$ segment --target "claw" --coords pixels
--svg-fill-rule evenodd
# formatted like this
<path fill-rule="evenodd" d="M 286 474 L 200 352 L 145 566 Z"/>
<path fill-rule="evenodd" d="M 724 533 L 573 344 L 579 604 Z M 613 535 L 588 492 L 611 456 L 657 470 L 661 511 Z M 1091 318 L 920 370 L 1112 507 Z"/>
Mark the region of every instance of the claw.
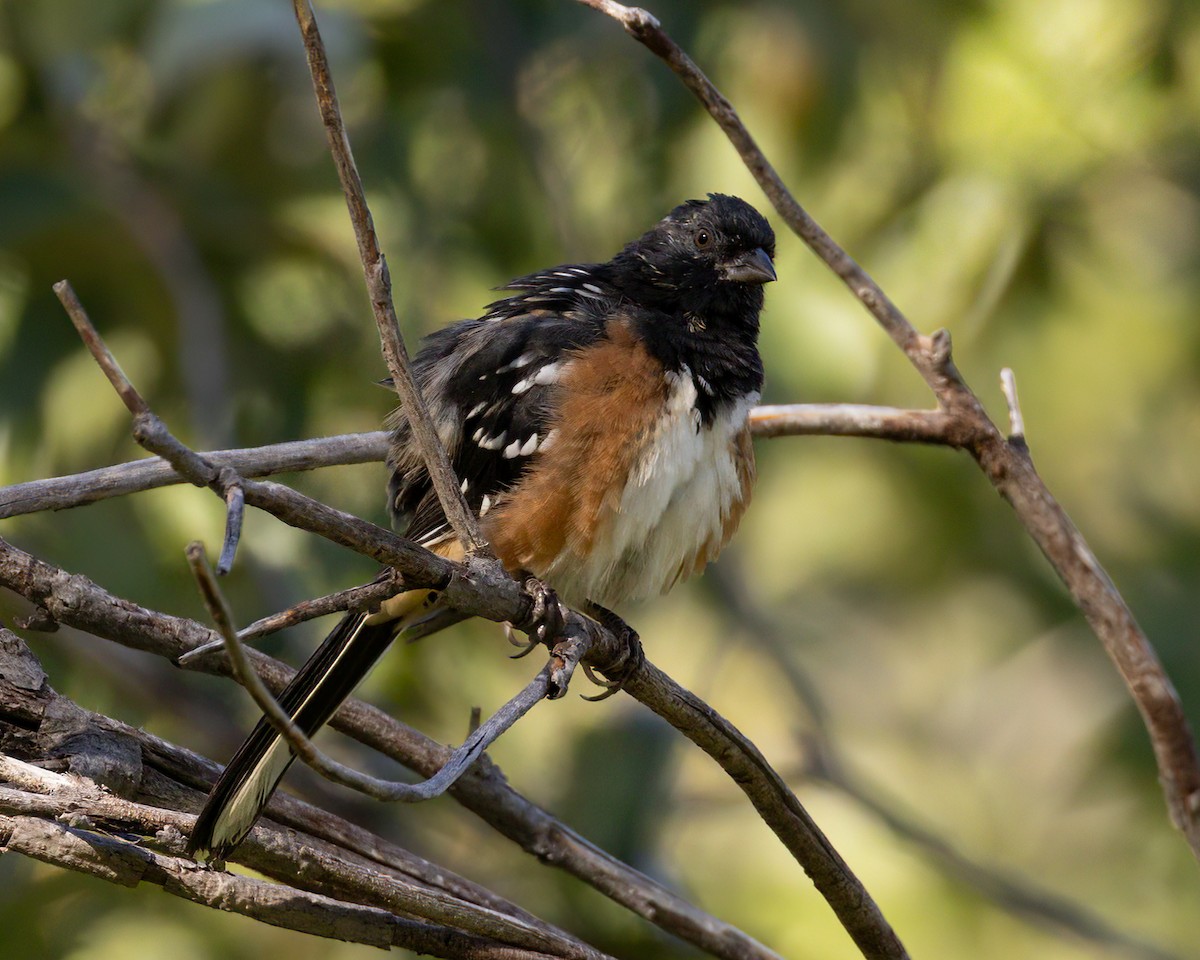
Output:
<path fill-rule="evenodd" d="M 529 634 L 531 644 L 548 644 L 557 638 L 562 632 L 566 618 L 565 609 L 553 590 L 535 578 L 528 578 L 525 583 L 526 592 L 530 595 L 532 602 L 530 613 L 526 622 L 522 627 Z"/>
<path fill-rule="evenodd" d="M 633 674 L 637 672 L 645 661 L 645 657 L 638 633 L 613 611 L 594 603 L 589 603 L 589 614 L 599 623 L 615 635 L 625 648 L 625 653 L 612 680 L 598 678 L 588 664 L 583 664 L 584 672 L 592 682 L 599 686 L 606 688 L 603 692 L 594 696 L 584 696 L 583 699 L 593 702 L 603 701 L 620 692 Z"/>
<path fill-rule="evenodd" d="M 610 698 L 620 692 L 627 677 L 611 681 L 598 676 L 587 663 L 581 665 L 588 679 L 594 684 L 605 689 L 601 693 L 594 695 L 581 695 L 581 699 L 590 702 L 600 702 Z"/>
<path fill-rule="evenodd" d="M 511 624 L 506 622 L 503 626 L 506 637 L 512 646 L 520 648 L 517 653 L 510 655 L 510 659 L 520 659 L 526 656 L 534 650 L 539 644 L 538 639 L 521 640 L 517 635 Z"/>

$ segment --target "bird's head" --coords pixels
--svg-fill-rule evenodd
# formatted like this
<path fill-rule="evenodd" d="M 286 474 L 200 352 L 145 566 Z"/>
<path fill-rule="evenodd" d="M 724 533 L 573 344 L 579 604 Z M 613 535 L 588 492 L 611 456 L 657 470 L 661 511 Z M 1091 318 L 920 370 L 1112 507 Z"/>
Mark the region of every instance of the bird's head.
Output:
<path fill-rule="evenodd" d="M 763 302 L 763 284 L 776 279 L 774 267 L 775 236 L 768 222 L 756 209 L 737 197 L 711 193 L 708 200 L 691 200 L 679 205 L 642 237 L 626 246 L 613 261 L 622 276 L 629 279 L 631 297 L 644 305 L 675 314 L 683 313 L 703 320 L 744 316 L 755 323 Z"/>

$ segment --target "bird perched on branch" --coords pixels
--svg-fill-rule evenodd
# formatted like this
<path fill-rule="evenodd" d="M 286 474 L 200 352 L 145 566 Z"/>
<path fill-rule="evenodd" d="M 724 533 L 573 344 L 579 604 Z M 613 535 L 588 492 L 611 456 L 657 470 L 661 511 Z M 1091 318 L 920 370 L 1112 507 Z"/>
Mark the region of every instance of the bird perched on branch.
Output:
<path fill-rule="evenodd" d="M 453 324 L 431 335 L 414 361 L 414 373 L 466 499 L 505 568 L 544 579 L 565 601 L 600 619 L 612 619 L 609 605 L 662 593 L 713 560 L 734 531 L 749 501 L 755 470 L 747 417 L 763 386 L 763 368 L 757 344 L 764 283 L 774 280 L 774 232 L 757 210 L 738 198 L 716 194 L 684 203 L 606 263 L 562 265 L 511 281 L 482 317 Z M 435 599 L 428 590 L 411 590 L 391 598 L 374 614 L 348 613 L 282 693 L 278 702 L 309 736 L 328 720 L 399 632 L 426 615 Z M 222 859 L 251 828 L 293 758 L 289 745 L 264 718 L 232 759 L 211 793 L 192 833 L 188 849 Z M 393 416 L 388 507 L 409 538 L 448 558 L 462 559 L 463 548 L 449 527 L 402 410 Z"/>

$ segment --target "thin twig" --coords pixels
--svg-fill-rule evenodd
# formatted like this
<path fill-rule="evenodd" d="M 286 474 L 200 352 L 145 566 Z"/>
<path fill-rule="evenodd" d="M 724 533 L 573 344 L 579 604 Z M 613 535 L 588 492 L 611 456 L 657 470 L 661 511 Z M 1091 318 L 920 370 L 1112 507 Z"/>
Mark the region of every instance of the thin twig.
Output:
<path fill-rule="evenodd" d="M 241 490 L 230 490 L 238 481 L 235 473 L 228 469 L 218 470 L 172 435 L 125 374 L 91 321 L 69 282 L 62 279 L 53 288 L 80 336 L 133 417 L 133 434 L 138 443 L 169 462 L 175 470 L 195 485 L 209 487 L 221 495 L 227 505 L 227 523 L 222 560 L 223 572 L 227 572 L 232 563 L 240 533 L 244 502 Z"/>
<path fill-rule="evenodd" d="M 1010 442 L 1025 443 L 1025 426 L 1017 392 L 1015 375 L 1011 368 L 1006 367 L 1001 370 L 1000 375 L 1001 384 L 1008 408 L 1010 426 L 1008 438 Z"/>
<path fill-rule="evenodd" d="M 53 285 L 53 289 L 67 312 L 81 338 L 133 417 L 135 438 L 139 444 L 168 461 L 177 472 L 196 486 L 211 486 L 224 497 L 224 491 L 219 484 L 219 471 L 181 443 L 152 411 L 145 400 L 125 374 L 91 321 L 69 282 L 62 280 Z"/>
<path fill-rule="evenodd" d="M 221 481 L 224 487 L 224 498 L 226 505 L 226 527 L 222 550 L 215 572 L 220 576 L 226 575 L 231 571 L 241 534 L 244 515 L 245 497 L 243 485 L 236 472 L 226 467 L 221 473 Z"/>
<path fill-rule="evenodd" d="M 553 663 L 547 664 L 531 682 L 468 737 L 436 775 L 416 784 L 374 778 L 332 759 L 318 749 L 274 698 L 250 663 L 233 624 L 232 613 L 210 569 L 202 543 L 194 542 L 187 547 L 187 557 L 206 607 L 221 634 L 237 680 L 244 686 L 272 725 L 302 761 L 326 779 L 385 802 L 420 802 L 441 796 L 463 775 L 496 740 L 549 693 Z"/>
<path fill-rule="evenodd" d="M 351 610 L 369 611 L 377 607 L 380 602 L 398 592 L 400 585 L 390 577 L 320 597 L 303 601 L 287 609 L 257 620 L 238 631 L 238 639 L 243 643 L 266 636 L 309 620 L 336 612 Z"/>
<path fill-rule="evenodd" d="M 149 406 L 125 374 L 91 322 L 77 295 L 67 280 L 61 280 L 53 285 L 53 289 L 83 341 L 131 414 L 135 416 L 148 412 Z"/>
<path fill-rule="evenodd" d="M 340 591 L 321 597 L 303 601 L 291 607 L 255 621 L 237 632 L 237 637 L 242 644 L 266 636 L 328 614 L 353 609 L 369 609 L 398 592 L 398 585 L 389 578 Z M 209 644 L 191 651 L 179 659 L 179 665 L 183 666 L 200 657 L 224 648 L 224 639 L 218 639 Z"/>
<path fill-rule="evenodd" d="M 647 11 L 606 0 L 577 0 L 619 21 L 627 32 L 665 62 L 701 102 L 732 143 L 749 170 L 786 223 L 843 282 L 894 341 L 929 385 L 942 409 L 954 419 L 958 445 L 969 451 L 1000 495 L 1009 502 L 1030 535 L 1056 571 L 1119 672 L 1142 717 L 1153 748 L 1171 822 L 1183 833 L 1194 855 L 1200 860 L 1200 761 L 1183 706 L 1152 645 L 1090 547 L 1034 469 L 1024 443 L 1007 443 L 953 363 L 947 330 L 922 337 L 872 278 L 823 230 L 794 198 L 727 100 Z"/>
<path fill-rule="evenodd" d="M 411 372 L 411 365 L 400 331 L 391 291 L 390 274 L 376 234 L 362 183 L 352 153 L 337 99 L 324 45 L 308 0 L 293 0 L 294 12 L 302 34 L 317 101 L 331 151 L 345 197 L 385 358 L 395 388 L 447 520 L 469 553 L 490 553 L 476 518 L 468 507 L 435 426 Z"/>

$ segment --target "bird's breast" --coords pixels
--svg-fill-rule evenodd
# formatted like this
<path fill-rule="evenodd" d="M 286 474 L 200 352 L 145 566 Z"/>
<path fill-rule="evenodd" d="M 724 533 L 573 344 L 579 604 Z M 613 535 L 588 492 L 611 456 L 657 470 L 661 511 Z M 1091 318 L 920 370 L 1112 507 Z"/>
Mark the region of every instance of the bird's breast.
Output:
<path fill-rule="evenodd" d="M 733 532 L 749 500 L 754 477 L 754 462 L 747 417 L 758 396 L 752 392 L 721 404 L 706 422 L 701 421 L 696 383 L 689 368 L 667 373 L 636 341 L 625 341 L 618 330 L 610 339 L 579 354 L 562 373 L 562 401 L 552 448 L 538 454 L 526 478 L 488 514 L 487 533 L 502 560 L 512 569 L 527 569 L 547 581 L 570 603 L 590 600 L 606 606 L 663 592 L 712 561 Z"/>

